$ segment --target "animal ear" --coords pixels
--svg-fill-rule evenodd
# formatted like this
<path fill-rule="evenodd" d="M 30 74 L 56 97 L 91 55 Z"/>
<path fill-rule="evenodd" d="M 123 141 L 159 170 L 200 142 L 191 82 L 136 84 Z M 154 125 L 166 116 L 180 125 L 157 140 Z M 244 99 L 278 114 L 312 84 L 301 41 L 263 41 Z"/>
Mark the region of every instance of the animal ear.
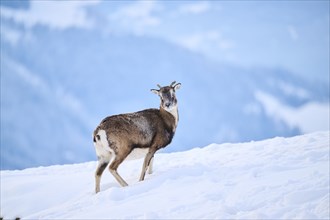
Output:
<path fill-rule="evenodd" d="M 159 90 L 153 89 L 151 89 L 151 93 L 152 92 L 157 95 L 159 95 Z"/>
<path fill-rule="evenodd" d="M 181 85 L 181 83 L 177 83 L 174 87 L 174 89 L 175 91 L 179 89 L 180 89 Z"/>

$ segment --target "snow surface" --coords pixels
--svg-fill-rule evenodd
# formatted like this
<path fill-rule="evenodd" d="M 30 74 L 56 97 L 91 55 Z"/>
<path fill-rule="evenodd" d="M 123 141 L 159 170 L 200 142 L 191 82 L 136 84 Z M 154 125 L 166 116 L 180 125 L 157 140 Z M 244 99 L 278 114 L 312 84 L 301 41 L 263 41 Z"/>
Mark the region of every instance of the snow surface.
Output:
<path fill-rule="evenodd" d="M 137 182 L 142 164 L 142 160 L 126 161 L 118 170 L 131 186 L 122 188 L 108 172 L 104 173 L 101 183 L 101 193 L 94 194 L 94 173 L 96 166 L 96 162 L 68 165 L 32 168 L 19 171 L 1 171 L 1 217 L 7 219 L 19 216 L 25 219 L 114 219 L 197 219 L 201 218 L 214 219 L 232 218 L 275 219 L 329 219 L 329 131 L 324 131 L 288 138 L 277 137 L 272 139 L 256 142 L 229 144 L 212 144 L 203 148 L 196 148 L 185 152 L 167 153 L 156 154 L 153 174 L 147 176 L 145 181 Z"/>

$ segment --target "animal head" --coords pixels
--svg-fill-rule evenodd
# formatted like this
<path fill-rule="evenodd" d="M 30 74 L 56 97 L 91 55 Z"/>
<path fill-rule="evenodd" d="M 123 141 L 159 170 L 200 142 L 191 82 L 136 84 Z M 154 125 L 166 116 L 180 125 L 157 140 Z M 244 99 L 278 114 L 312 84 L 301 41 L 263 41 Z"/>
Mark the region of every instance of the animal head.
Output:
<path fill-rule="evenodd" d="M 176 80 L 169 85 L 170 86 L 165 86 L 163 87 L 158 84 L 156 85 L 160 88 L 158 90 L 156 89 L 151 89 L 151 91 L 159 96 L 161 100 L 161 107 L 167 111 L 170 111 L 177 106 L 177 101 L 175 93 L 180 87 L 181 85 L 181 83 L 176 83 Z"/>

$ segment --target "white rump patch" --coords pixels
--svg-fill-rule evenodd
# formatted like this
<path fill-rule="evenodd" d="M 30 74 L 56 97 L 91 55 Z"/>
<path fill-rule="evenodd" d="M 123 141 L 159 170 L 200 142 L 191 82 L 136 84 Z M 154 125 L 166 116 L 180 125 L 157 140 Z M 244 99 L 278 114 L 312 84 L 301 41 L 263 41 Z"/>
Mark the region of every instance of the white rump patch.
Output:
<path fill-rule="evenodd" d="M 109 147 L 109 142 L 108 144 L 107 136 L 105 130 L 99 130 L 97 134 L 98 135 L 100 136 L 100 141 L 97 137 L 96 140 L 96 142 L 94 144 L 96 151 L 97 156 L 101 158 L 109 159 L 110 160 L 112 155 L 115 155 L 113 150 Z"/>

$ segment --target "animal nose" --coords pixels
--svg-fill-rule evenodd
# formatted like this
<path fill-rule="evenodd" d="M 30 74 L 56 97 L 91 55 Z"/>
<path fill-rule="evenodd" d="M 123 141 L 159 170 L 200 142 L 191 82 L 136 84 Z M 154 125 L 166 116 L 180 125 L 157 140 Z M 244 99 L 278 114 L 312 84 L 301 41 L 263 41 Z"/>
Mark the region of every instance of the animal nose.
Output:
<path fill-rule="evenodd" d="M 165 106 L 168 107 L 170 106 L 170 103 L 166 103 Z"/>

